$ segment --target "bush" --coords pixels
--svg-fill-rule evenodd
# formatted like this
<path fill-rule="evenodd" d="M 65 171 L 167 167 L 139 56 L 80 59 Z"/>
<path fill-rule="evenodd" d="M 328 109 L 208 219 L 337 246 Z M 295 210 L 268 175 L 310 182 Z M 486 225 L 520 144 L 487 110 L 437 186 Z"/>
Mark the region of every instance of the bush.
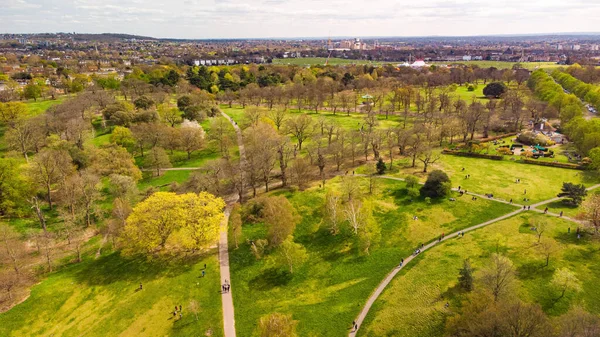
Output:
<path fill-rule="evenodd" d="M 379 158 L 378 163 L 377 161 L 376 168 L 377 174 L 382 175 L 384 174 L 386 170 L 386 166 L 382 158 Z"/>
<path fill-rule="evenodd" d="M 505 147 L 501 147 L 496 149 L 497 153 L 501 154 L 502 155 L 513 155 L 514 153 L 509 148 Z"/>
<path fill-rule="evenodd" d="M 582 165 L 567 163 L 551 162 L 543 161 L 539 161 L 531 159 L 522 158 L 520 162 L 527 164 L 531 164 L 543 166 L 554 167 L 572 169 L 586 170 L 586 166 Z"/>
<path fill-rule="evenodd" d="M 447 174 L 440 170 L 433 170 L 429 175 L 426 182 L 420 190 L 421 196 L 426 197 L 435 198 L 439 198 L 447 196 L 451 190 L 451 183 L 449 178 Z"/>
<path fill-rule="evenodd" d="M 408 189 L 416 187 L 418 184 L 419 180 L 416 176 L 410 175 L 405 178 L 406 186 Z"/>

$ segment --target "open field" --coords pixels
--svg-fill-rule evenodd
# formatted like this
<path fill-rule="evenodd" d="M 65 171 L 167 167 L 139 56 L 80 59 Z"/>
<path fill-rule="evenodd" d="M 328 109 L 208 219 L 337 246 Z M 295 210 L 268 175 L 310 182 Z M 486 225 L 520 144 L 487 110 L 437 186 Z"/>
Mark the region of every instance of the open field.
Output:
<path fill-rule="evenodd" d="M 286 59 L 273 59 L 273 64 L 299 65 L 302 66 L 325 65 L 327 58 L 288 58 Z M 368 64 L 379 65 L 385 62 L 379 62 L 364 60 L 360 60 L 337 58 L 330 58 L 328 64 L 331 65 L 361 64 Z"/>
<path fill-rule="evenodd" d="M 222 328 L 219 273 L 216 255 L 212 254 L 203 258 L 169 264 L 121 257 L 118 253 L 112 253 L 95 260 L 91 251 L 84 262 L 67 267 L 59 272 L 51 274 L 39 284 L 33 287 L 31 295 L 26 301 L 0 316 L 0 336 L 40 335 L 53 336 L 140 336 L 180 336 L 203 335 L 211 330 L 211 336 L 222 336 Z M 189 310 L 190 300 L 197 300 L 201 306 L 197 320 Z M 183 316 L 181 320 L 173 318 L 174 305 L 182 305 Z M 205 278 L 199 277 L 206 262 L 207 268 Z M 144 290 L 136 291 L 141 282 Z"/>
<path fill-rule="evenodd" d="M 497 250 L 508 256 L 513 262 L 517 271 L 517 293 L 524 301 L 538 303 L 552 317 L 565 313 L 571 305 L 578 304 L 593 313 L 600 314 L 600 298 L 595 288 L 600 276 L 596 271 L 600 268 L 598 242 L 586 236 L 577 241 L 572 222 L 528 212 L 468 234 L 462 238 L 455 239 L 424 253 L 415 264 L 399 273 L 375 304 L 358 336 L 409 336 L 413 337 L 438 336 L 443 334 L 444 318 L 452 314 L 460 303 L 462 292 L 456 288 L 458 273 L 464 259 L 470 258 L 475 274 L 484 267 L 490 255 Z M 572 292 L 556 302 L 557 293 L 549 284 L 554 271 L 562 266 L 572 270 L 582 282 L 583 292 L 576 294 Z M 545 263 L 537 248 L 537 238 L 530 228 L 531 219 L 547 219 L 550 225 L 543 237 L 550 238 L 562 249 L 552 256 L 548 267 L 544 267 Z M 573 228 L 571 234 L 567 234 L 567 227 Z M 450 308 L 443 308 L 446 302 L 450 303 Z"/>
<path fill-rule="evenodd" d="M 486 159 L 470 158 L 448 155 L 442 155 L 438 165 L 442 169 L 450 176 L 454 187 L 460 186 L 464 189 L 481 194 L 492 193 L 497 198 L 508 200 L 512 199 L 516 202 L 523 203 L 524 197 L 531 200 L 524 204 L 530 204 L 555 197 L 560 191 L 563 182 L 582 183 L 589 186 L 599 182 L 597 173 L 587 171 L 573 170 L 519 163 L 514 161 L 506 160 L 499 161 Z M 470 174 L 470 178 L 464 179 L 466 174 Z M 521 183 L 515 183 L 516 179 L 520 179 Z"/>
<path fill-rule="evenodd" d="M 370 255 L 358 255 L 351 235 L 343 233 L 333 237 L 325 227 L 322 213 L 325 191 L 316 187 L 302 192 L 273 192 L 277 194 L 283 193 L 294 205 L 303 218 L 295 231 L 295 240 L 305 246 L 309 255 L 309 262 L 291 274 L 271 267 L 267 259 L 255 260 L 246 241 L 264 237 L 266 229 L 262 224 L 244 225 L 240 248 L 231 250 L 230 256 L 237 331 L 240 336 L 250 336 L 260 316 L 273 312 L 291 313 L 294 319 L 299 321 L 298 328 L 301 336 L 339 336 L 346 330 L 368 296 L 389 270 L 418 245 L 431 240 L 444 232 L 449 233 L 491 219 L 515 209 L 511 206 L 483 200 L 473 202 L 468 198 L 459 198 L 454 202 L 446 200 L 436 201 L 429 204 L 422 200 L 410 202 L 402 181 L 380 180 L 376 196 L 376 218 L 381 227 L 381 243 L 370 250 Z M 328 188 L 339 188 L 340 178 L 336 178 L 327 183 Z M 361 179 L 365 189 L 366 179 Z M 411 219 L 415 214 L 419 220 Z"/>

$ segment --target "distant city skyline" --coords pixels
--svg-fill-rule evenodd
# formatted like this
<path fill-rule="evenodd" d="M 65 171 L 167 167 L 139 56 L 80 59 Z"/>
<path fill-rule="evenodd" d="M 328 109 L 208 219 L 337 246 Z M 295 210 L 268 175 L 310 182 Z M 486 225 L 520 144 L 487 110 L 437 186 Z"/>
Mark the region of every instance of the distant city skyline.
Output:
<path fill-rule="evenodd" d="M 561 33 L 581 33 L 598 32 L 594 19 L 600 17 L 600 3 L 596 0 L 575 0 L 570 2 L 555 0 L 508 0 L 495 2 L 476 0 L 425 0 L 415 1 L 373 0 L 368 2 L 360 1 L 332 0 L 325 2 L 313 0 L 260 0 L 252 1 L 230 0 L 183 0 L 171 1 L 166 6 L 159 0 L 109 0 L 100 2 L 92 0 L 55 0 L 50 3 L 43 0 L 0 0 L 0 33 L 38 33 L 51 32 L 104 33 L 121 33 L 161 38 L 203 39 L 220 38 L 276 38 L 366 36 L 380 37 L 393 36 L 471 36 L 494 35 L 527 35 Z"/>

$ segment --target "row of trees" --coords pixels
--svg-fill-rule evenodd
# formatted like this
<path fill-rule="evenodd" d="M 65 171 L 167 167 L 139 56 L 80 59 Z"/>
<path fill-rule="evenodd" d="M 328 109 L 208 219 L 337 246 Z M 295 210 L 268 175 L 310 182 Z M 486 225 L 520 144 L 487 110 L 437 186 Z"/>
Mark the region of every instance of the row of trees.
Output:
<path fill-rule="evenodd" d="M 552 72 L 552 76 L 562 87 L 576 95 L 580 99 L 593 105 L 596 109 L 600 109 L 600 86 L 599 86 L 584 82 L 567 73 L 560 70 L 556 70 Z"/>

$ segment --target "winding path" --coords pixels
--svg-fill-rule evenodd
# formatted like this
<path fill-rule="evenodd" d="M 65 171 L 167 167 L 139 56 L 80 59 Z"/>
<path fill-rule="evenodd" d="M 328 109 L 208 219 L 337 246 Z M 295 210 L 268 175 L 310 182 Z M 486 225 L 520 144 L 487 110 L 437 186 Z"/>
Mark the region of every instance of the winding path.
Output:
<path fill-rule="evenodd" d="M 228 221 L 232 206 L 238 200 L 237 197 L 229 197 L 227 201 L 227 205 L 224 218 L 221 224 L 219 244 L 219 259 L 221 280 L 221 284 L 231 284 L 228 249 L 229 251 L 228 238 Z M 236 337 L 234 310 L 233 300 L 231 291 L 227 292 L 222 294 L 222 304 L 224 331 L 224 337 Z M 228 115 L 223 112 L 221 112 L 224 117 L 229 120 L 236 132 L 240 158 L 240 165 L 244 165 L 246 159 L 241 130 L 233 120 Z"/>
<path fill-rule="evenodd" d="M 415 254 L 405 258 L 403 264 L 393 269 L 377 287 L 368 299 L 363 308 L 355 320 L 358 327 L 356 330 L 352 329 L 348 336 L 355 337 L 363 322 L 374 303 L 398 272 L 402 269 L 416 257 Z M 520 209 L 491 220 L 479 224 L 453 233 L 446 236 L 440 241 L 433 241 L 426 245 L 421 249 L 421 253 L 443 242 L 451 239 L 457 237 L 458 233 L 472 231 L 511 217 L 520 213 L 527 211 L 523 207 L 523 205 L 511 203 L 501 199 L 490 198 L 474 193 L 468 192 L 467 194 L 480 197 L 485 199 L 512 205 Z M 540 206 L 563 199 L 562 197 L 556 197 L 533 204 L 529 210 L 561 218 L 578 223 L 582 222 L 568 217 L 562 217 L 558 214 L 543 211 L 537 208 Z M 585 189 L 589 191 L 599 188 L 600 184 L 596 184 Z M 400 178 L 385 176 L 379 178 L 398 180 L 404 180 Z M 456 191 L 458 189 L 452 189 Z"/>

